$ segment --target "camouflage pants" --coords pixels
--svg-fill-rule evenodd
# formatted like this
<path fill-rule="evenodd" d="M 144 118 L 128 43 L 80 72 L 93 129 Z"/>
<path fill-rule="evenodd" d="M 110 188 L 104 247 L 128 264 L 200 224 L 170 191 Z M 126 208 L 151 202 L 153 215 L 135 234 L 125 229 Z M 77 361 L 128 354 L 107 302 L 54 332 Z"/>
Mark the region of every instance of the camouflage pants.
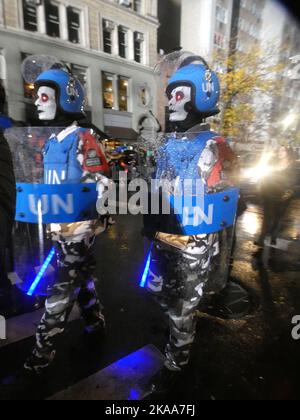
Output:
<path fill-rule="evenodd" d="M 217 253 L 218 241 L 218 235 L 203 235 L 200 237 L 192 237 L 188 246 L 184 251 L 175 248 L 160 242 L 155 243 L 153 249 L 147 288 L 149 292 L 155 296 L 162 308 L 166 313 L 169 319 L 170 331 L 170 337 L 166 349 L 167 360 L 166 365 L 170 370 L 179 370 L 188 364 L 192 345 L 195 339 L 196 329 L 196 310 L 203 296 L 205 286 L 208 280 L 212 258 Z"/>
<path fill-rule="evenodd" d="M 46 301 L 46 310 L 38 328 L 36 336 L 36 345 L 33 354 L 40 357 L 49 357 L 54 351 L 57 337 L 64 332 L 69 316 L 76 301 L 80 308 L 81 314 L 85 321 L 87 331 L 91 331 L 104 323 L 104 318 L 101 312 L 102 308 L 96 293 L 95 286 L 92 276 L 95 269 L 95 262 L 92 252 L 92 247 L 94 239 L 76 243 L 64 242 L 55 242 L 55 246 L 57 254 L 58 266 L 57 278 L 54 285 L 48 289 L 48 297 Z"/>

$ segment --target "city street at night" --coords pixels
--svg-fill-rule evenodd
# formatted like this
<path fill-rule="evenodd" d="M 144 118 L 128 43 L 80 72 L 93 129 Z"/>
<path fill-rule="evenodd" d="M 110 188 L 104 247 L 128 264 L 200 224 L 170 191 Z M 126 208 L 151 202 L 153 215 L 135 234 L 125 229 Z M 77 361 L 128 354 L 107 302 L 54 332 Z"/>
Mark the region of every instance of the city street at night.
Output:
<path fill-rule="evenodd" d="M 133 418 L 154 415 L 201 417 L 202 401 L 300 400 L 300 126 L 300 16 L 291 0 L 0 0 L 0 401 L 100 401 L 100 415 L 126 415 Z"/>

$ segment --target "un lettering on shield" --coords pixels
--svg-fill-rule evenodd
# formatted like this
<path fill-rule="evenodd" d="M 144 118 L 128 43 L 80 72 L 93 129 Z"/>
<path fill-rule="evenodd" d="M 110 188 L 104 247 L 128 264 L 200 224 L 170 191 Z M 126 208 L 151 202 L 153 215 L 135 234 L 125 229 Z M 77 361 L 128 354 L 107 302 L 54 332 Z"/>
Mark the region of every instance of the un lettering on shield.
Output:
<path fill-rule="evenodd" d="M 0 315 L 0 340 L 5 340 L 6 338 L 6 321 L 4 317 Z"/>

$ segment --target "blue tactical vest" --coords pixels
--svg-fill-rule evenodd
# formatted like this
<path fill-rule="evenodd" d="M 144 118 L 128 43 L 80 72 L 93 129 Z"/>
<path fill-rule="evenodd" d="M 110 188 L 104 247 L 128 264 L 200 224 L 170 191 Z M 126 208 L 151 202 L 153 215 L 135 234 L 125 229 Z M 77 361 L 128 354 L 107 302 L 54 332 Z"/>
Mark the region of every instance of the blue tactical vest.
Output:
<path fill-rule="evenodd" d="M 77 160 L 77 153 L 79 137 L 79 133 L 85 129 L 79 128 L 77 130 L 69 134 L 63 141 L 59 142 L 56 136 L 51 137 L 46 144 L 44 150 L 44 180 L 45 184 L 65 184 L 63 183 L 73 184 L 80 183 L 82 175 L 82 170 L 78 161 Z"/>
<path fill-rule="evenodd" d="M 199 160 L 209 140 L 218 135 L 211 131 L 206 131 L 198 134 L 193 139 L 183 138 L 177 139 L 176 137 L 172 137 L 160 151 L 157 169 L 156 179 L 160 180 L 166 177 L 170 180 L 174 180 L 179 177 L 182 180 L 201 180 L 201 178 L 198 167 Z"/>
<path fill-rule="evenodd" d="M 47 138 L 43 149 L 44 159 L 44 182 L 40 183 L 39 174 L 29 161 L 24 163 L 24 171 L 17 172 L 17 198 L 16 221 L 23 223 L 42 224 L 53 224 L 72 223 L 95 220 L 99 217 L 96 206 L 98 195 L 96 183 L 81 183 L 85 165 L 77 160 L 78 145 L 83 134 L 90 134 L 90 130 L 79 127 L 72 128 L 73 132 L 66 130 L 64 139 L 60 142 L 54 134 L 62 131 L 61 128 L 25 127 L 21 129 L 14 129 L 7 132 L 8 139 L 14 145 L 15 139 L 21 138 L 23 144 L 26 148 L 29 137 L 31 142 L 28 146 L 28 151 L 40 150 L 40 142 Z M 12 152 L 16 151 L 12 146 Z"/>
<path fill-rule="evenodd" d="M 232 188 L 222 192 L 214 194 L 208 193 L 206 185 L 204 185 L 198 167 L 199 161 L 208 141 L 218 135 L 214 132 L 210 131 L 204 131 L 198 134 L 194 134 L 192 139 L 190 138 L 191 134 L 181 138 L 171 137 L 159 152 L 157 165 L 156 182 L 166 180 L 170 182 L 177 180 L 176 185 L 180 185 L 184 188 L 184 182 L 188 180 L 188 187 L 180 191 L 166 193 L 156 188 L 155 193 L 152 192 L 152 200 L 159 195 L 162 205 L 158 213 L 145 216 L 144 223 L 146 231 L 157 231 L 170 234 L 183 235 L 187 236 L 205 234 L 217 232 L 233 225 L 235 221 L 239 190 Z M 171 208 L 171 214 L 167 213 L 162 209 L 166 202 Z"/>

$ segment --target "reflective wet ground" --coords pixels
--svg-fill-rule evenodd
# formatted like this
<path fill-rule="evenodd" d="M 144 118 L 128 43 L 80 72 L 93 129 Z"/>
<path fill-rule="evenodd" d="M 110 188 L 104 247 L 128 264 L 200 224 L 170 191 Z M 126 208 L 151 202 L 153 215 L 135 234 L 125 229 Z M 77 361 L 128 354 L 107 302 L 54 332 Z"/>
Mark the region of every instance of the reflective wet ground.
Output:
<path fill-rule="evenodd" d="M 297 364 L 300 347 L 300 342 L 292 339 L 292 318 L 300 313 L 300 200 L 293 202 L 276 248 L 266 245 L 265 250 L 259 251 L 253 242 L 261 226 L 262 212 L 259 204 L 249 204 L 249 209 L 238 222 L 237 241 L 232 278 L 247 291 L 255 303 L 255 310 L 241 319 L 225 319 L 211 315 L 209 310 L 198 313 L 199 320 L 197 338 L 190 367 L 176 386 L 166 398 L 183 400 L 220 399 L 298 399 L 300 395 L 300 369 Z M 27 313 L 17 318 L 16 313 L 10 315 L 10 341 L 0 341 L 0 399 L 33 399 L 50 398 L 68 389 L 63 395 L 75 395 L 86 399 L 95 396 L 100 399 L 103 376 L 108 372 L 110 380 L 109 395 L 111 399 L 123 399 L 126 394 L 130 400 L 143 398 L 141 392 L 152 369 L 157 369 L 160 363 L 159 351 L 163 351 L 168 332 L 163 316 L 144 290 L 138 287 L 141 277 L 148 248 L 141 234 L 141 218 L 128 216 L 116 217 L 117 223 L 109 232 L 101 237 L 97 244 L 98 270 L 101 280 L 108 327 L 107 335 L 103 343 L 84 344 L 81 339 L 83 327 L 75 312 L 61 343 L 61 350 L 53 367 L 41 382 L 25 385 L 15 377 L 34 342 L 33 334 L 41 312 L 28 313 L 31 303 L 22 311 Z M 90 396 L 86 387 L 77 387 L 81 383 L 96 384 Z M 122 367 L 120 375 L 115 373 L 118 366 Z M 130 370 L 131 374 L 124 373 L 124 366 Z M 2 298 L 2 309 L 5 303 Z"/>

